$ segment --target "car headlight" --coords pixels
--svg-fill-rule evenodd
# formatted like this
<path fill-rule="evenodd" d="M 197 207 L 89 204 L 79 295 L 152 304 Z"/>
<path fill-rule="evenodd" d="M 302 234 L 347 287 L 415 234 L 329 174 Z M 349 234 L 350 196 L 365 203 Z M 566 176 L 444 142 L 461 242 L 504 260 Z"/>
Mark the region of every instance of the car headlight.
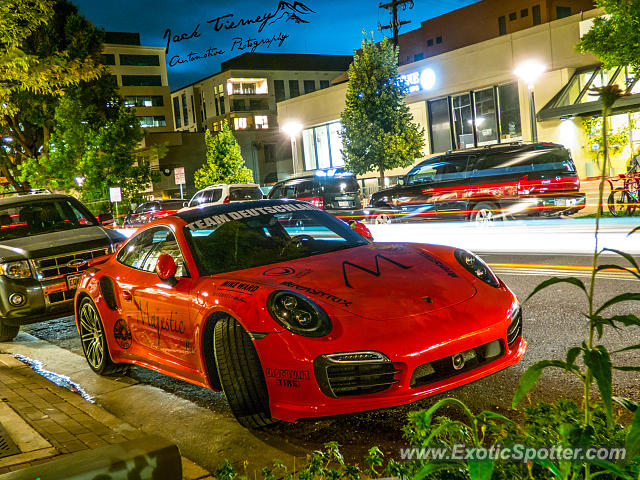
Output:
<path fill-rule="evenodd" d="M 270 294 L 267 300 L 267 308 L 270 314 L 276 322 L 288 330 L 299 335 L 310 337 L 319 337 L 327 335 L 332 330 L 332 325 L 328 316 L 321 307 L 310 299 L 298 293 L 289 291 L 275 291 Z"/>
<path fill-rule="evenodd" d="M 0 273 L 5 276 L 11 279 L 23 279 L 32 277 L 32 272 L 30 267 L 28 261 L 18 261 L 14 262 L 5 263 L 0 265 Z"/>
<path fill-rule="evenodd" d="M 482 259 L 474 254 L 463 249 L 456 249 L 454 252 L 454 256 L 461 265 L 474 276 L 491 286 L 498 288 L 500 283 L 495 275 Z"/>

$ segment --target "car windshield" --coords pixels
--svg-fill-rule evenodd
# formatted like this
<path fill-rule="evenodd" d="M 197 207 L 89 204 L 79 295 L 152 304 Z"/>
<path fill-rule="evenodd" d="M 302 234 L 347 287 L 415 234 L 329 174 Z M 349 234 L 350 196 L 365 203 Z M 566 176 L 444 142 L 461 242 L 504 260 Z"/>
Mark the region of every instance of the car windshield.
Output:
<path fill-rule="evenodd" d="M 328 178 L 321 181 L 321 184 L 324 188 L 325 193 L 335 194 L 359 192 L 359 185 L 355 177 L 350 175 L 344 175 L 344 176 Z"/>
<path fill-rule="evenodd" d="M 64 199 L 48 199 L 7 205 L 0 208 L 0 240 L 8 240 L 25 237 L 97 225 L 94 217 L 80 204 Z"/>
<path fill-rule="evenodd" d="M 263 198 L 263 194 L 259 187 L 230 187 L 229 195 L 230 201 L 239 201 L 260 200 Z"/>
<path fill-rule="evenodd" d="M 204 215 L 185 226 L 185 234 L 190 244 L 194 258 L 202 275 L 209 275 L 266 265 L 368 244 L 365 239 L 353 231 L 348 225 L 332 216 L 309 205 L 298 205 L 294 206 L 305 210 L 277 212 L 285 208 L 280 205 L 234 211 L 223 214 Z"/>

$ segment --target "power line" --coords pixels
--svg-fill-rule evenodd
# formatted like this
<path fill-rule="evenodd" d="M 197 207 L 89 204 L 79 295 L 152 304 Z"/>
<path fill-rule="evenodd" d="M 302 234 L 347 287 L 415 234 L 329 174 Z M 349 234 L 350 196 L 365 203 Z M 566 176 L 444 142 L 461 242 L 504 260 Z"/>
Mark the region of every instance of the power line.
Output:
<path fill-rule="evenodd" d="M 398 31 L 400 26 L 410 23 L 410 21 L 398 21 L 398 7 L 402 7 L 403 10 L 412 9 L 414 5 L 414 0 L 391 0 L 389 3 L 379 4 L 379 8 L 383 8 L 388 10 L 392 17 L 391 23 L 383 26 L 379 25 L 378 30 L 391 29 L 393 34 L 392 39 L 394 45 L 398 46 Z"/>

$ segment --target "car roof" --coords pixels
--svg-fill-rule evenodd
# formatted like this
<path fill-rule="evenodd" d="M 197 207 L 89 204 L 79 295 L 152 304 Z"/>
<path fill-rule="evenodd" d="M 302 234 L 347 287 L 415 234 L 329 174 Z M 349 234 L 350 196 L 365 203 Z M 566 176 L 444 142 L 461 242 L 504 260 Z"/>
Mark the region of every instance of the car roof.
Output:
<path fill-rule="evenodd" d="M 40 193 L 35 194 L 13 195 L 8 197 L 0 198 L 0 206 L 4 206 L 9 205 L 23 203 L 28 203 L 31 201 L 51 199 L 64 199 L 66 200 L 75 198 L 71 196 L 62 194 Z"/>
<path fill-rule="evenodd" d="M 259 189 L 259 185 L 254 183 L 250 183 L 246 184 L 245 183 L 241 184 L 217 184 L 208 186 L 198 191 L 204 191 L 215 188 L 227 187 L 258 187 Z"/>
<path fill-rule="evenodd" d="M 232 203 L 193 207 L 187 208 L 173 215 L 178 217 L 188 223 L 206 216 L 217 215 L 230 212 L 260 207 L 267 207 L 269 206 L 298 204 L 308 206 L 312 205 L 306 202 L 291 200 L 252 200 L 254 201 L 236 202 Z"/>

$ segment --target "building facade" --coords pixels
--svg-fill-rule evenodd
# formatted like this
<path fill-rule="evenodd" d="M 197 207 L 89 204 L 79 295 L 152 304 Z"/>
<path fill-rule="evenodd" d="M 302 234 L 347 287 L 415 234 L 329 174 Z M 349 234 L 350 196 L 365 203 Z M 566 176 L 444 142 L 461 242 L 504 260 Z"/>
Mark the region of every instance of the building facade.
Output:
<path fill-rule="evenodd" d="M 171 93 L 168 84 L 164 48 L 158 47 L 141 46 L 139 33 L 113 32 L 106 32 L 103 54 L 103 63 L 108 66 L 118 85 L 119 94 L 123 97 L 125 106 L 134 107 L 142 128 L 150 132 L 170 132 L 174 130 L 171 103 Z"/>
<path fill-rule="evenodd" d="M 529 86 L 514 74 L 516 67 L 524 61 L 535 60 L 546 66 L 546 71 L 535 83 L 538 140 L 561 143 L 571 151 L 580 177 L 597 175 L 597 154 L 589 140 L 589 120 L 599 114 L 599 102 L 589 94 L 588 88 L 613 82 L 632 87 L 632 95 L 616 104 L 611 121 L 614 129 L 627 130 L 629 143 L 614 159 L 611 174 L 624 173 L 631 148 L 640 147 L 640 85 L 627 68 L 604 71 L 593 55 L 577 53 L 574 47 L 595 16 L 603 13 L 598 10 L 590 10 L 454 50 L 402 66 L 399 72 L 410 88 L 405 100 L 416 122 L 424 128 L 425 142 L 424 157 L 450 150 L 508 142 L 532 140 Z M 341 144 L 339 119 L 345 104 L 346 83 L 296 99 L 289 99 L 278 104 L 278 122 L 283 123 L 294 120 L 305 126 L 296 142 L 300 171 L 310 171 L 344 163 L 340 151 L 334 145 Z M 375 189 L 377 175 L 373 172 L 361 179 L 366 190 Z M 406 173 L 407 169 L 397 169 L 386 172 L 391 178 Z"/>
<path fill-rule="evenodd" d="M 220 72 L 171 93 L 174 123 L 176 131 L 202 132 L 207 129 L 213 132 L 221 130 L 224 120 L 228 123 L 240 145 L 245 163 L 254 173 L 254 180 L 259 184 L 272 183 L 292 174 L 292 152 L 289 138 L 281 132 L 277 120 L 277 102 L 329 88 L 333 80 L 346 71 L 352 60 L 352 56 L 255 53 L 246 53 L 222 63 Z"/>

